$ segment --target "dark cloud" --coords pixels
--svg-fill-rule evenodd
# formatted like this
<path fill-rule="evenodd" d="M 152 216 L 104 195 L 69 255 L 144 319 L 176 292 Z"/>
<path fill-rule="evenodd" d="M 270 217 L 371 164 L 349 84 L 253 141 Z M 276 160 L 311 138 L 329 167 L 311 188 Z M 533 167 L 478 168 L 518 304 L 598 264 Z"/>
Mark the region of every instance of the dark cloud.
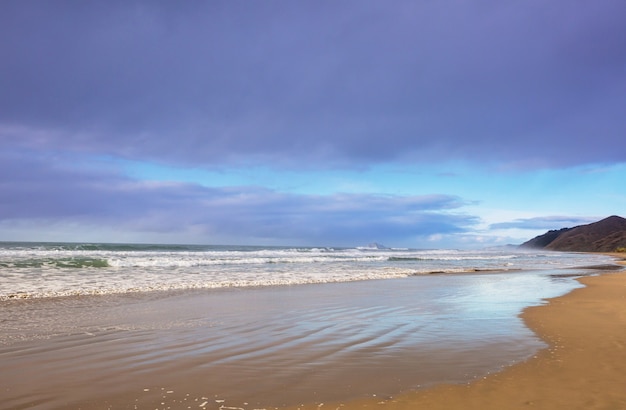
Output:
<path fill-rule="evenodd" d="M 589 1 L 467 2 L 457 0 L 436 2 L 220 2 L 42 2 L 2 1 L 0 9 L 0 145 L 113 155 L 128 158 L 207 167 L 228 164 L 270 163 L 275 166 L 322 167 L 355 167 L 388 161 L 433 161 L 455 159 L 501 162 L 519 166 L 553 166 L 626 161 L 624 145 L 626 93 L 626 3 L 620 0 Z"/>
<path fill-rule="evenodd" d="M 490 225 L 490 229 L 519 229 L 540 230 L 538 229 L 552 230 L 564 228 L 569 228 L 580 225 L 588 224 L 596 221 L 601 218 L 595 217 L 554 216 L 547 216 L 545 217 L 541 217 L 517 219 L 513 221 L 494 224 Z"/>
<path fill-rule="evenodd" d="M 230 238 L 249 243 L 268 243 L 329 245 L 356 245 L 375 240 L 391 243 L 415 243 L 416 238 L 424 238 L 434 234 L 448 234 L 464 232 L 478 222 L 478 218 L 458 212 L 465 202 L 458 197 L 445 195 L 389 196 L 361 194 L 305 195 L 289 194 L 257 187 L 210 188 L 191 184 L 134 181 L 110 172 L 95 171 L 65 163 L 63 158 L 38 158 L 13 153 L 0 155 L 0 189 L 2 193 L 0 204 L 0 223 L 18 223 L 22 221 L 39 221 L 42 231 L 50 224 L 58 225 L 64 223 L 87 227 L 113 229 L 122 232 L 175 235 L 193 232 L 194 240 L 208 243 Z"/>

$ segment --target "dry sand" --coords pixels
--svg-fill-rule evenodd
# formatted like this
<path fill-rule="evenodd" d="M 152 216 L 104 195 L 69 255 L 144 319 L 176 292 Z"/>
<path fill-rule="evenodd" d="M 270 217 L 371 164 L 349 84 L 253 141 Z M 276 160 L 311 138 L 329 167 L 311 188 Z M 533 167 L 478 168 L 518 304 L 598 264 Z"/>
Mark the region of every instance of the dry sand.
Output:
<path fill-rule="evenodd" d="M 611 273 L 598 276 L 579 279 L 587 287 L 578 289 L 563 297 L 553 299 L 546 305 L 526 309 L 522 316 L 528 326 L 550 344 L 549 348 L 543 350 L 527 361 L 475 382 L 463 385 L 442 385 L 427 390 L 414 392 L 393 398 L 381 398 L 338 404 L 326 403 L 325 408 L 348 410 L 365 408 L 388 409 L 570 409 L 626 409 L 626 273 Z"/>

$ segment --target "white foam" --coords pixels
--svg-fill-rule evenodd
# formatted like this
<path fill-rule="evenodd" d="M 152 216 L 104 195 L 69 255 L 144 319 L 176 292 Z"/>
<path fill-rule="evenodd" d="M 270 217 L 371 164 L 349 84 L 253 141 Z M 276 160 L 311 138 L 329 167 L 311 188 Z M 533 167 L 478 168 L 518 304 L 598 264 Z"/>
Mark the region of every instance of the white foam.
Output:
<path fill-rule="evenodd" d="M 297 248 L 276 248 L 230 249 L 222 247 L 197 251 L 179 250 L 78 250 L 17 247 L 0 248 L 0 298 L 19 297 L 39 297 L 200 288 L 266 286 L 342 282 L 360 280 L 396 278 L 436 272 L 451 273 L 474 271 L 554 268 L 611 262 L 610 258 L 598 255 L 499 251 L 425 250 Z M 108 266 L 68 266 L 64 261 L 75 259 L 105 261 Z"/>

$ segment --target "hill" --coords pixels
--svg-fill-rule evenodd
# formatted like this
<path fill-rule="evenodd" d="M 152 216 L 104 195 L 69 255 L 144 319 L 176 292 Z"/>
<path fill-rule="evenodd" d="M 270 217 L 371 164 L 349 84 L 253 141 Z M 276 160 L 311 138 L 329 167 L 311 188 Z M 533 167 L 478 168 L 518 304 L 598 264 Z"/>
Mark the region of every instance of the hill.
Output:
<path fill-rule="evenodd" d="M 618 216 L 611 216 L 597 222 L 572 228 L 565 228 L 558 230 L 551 230 L 524 243 L 519 247 L 542 249 L 560 251 L 585 252 L 612 252 L 616 251 L 620 248 L 626 248 L 626 219 Z"/>

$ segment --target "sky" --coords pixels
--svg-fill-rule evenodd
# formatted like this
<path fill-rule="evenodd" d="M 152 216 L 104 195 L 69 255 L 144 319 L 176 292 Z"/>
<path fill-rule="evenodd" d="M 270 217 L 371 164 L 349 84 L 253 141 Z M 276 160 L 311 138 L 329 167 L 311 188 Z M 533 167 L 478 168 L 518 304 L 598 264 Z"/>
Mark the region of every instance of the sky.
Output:
<path fill-rule="evenodd" d="M 396 247 L 427 248 L 479 248 L 520 243 L 546 231 L 588 223 L 613 215 L 626 216 L 626 4 L 623 0 L 435 1 L 304 0 L 300 1 L 5 1 L 0 2 L 0 241 L 67 241 L 319 246 L 359 246 L 374 242 Z"/>

